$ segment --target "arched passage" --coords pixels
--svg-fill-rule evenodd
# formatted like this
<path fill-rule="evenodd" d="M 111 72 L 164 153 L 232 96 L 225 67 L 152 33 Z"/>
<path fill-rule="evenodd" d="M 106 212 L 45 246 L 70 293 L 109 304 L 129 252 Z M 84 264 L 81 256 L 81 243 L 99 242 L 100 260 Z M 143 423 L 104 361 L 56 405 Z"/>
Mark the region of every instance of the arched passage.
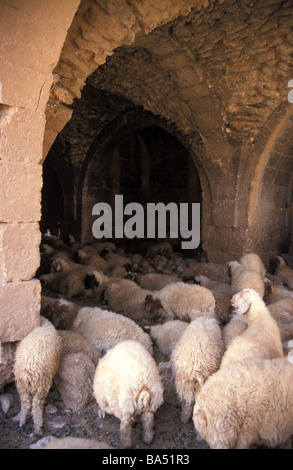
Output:
<path fill-rule="evenodd" d="M 163 202 L 166 206 L 169 202 L 182 203 L 189 203 L 190 207 L 192 202 L 202 203 L 202 195 L 200 178 L 193 159 L 186 147 L 179 141 L 171 127 L 163 124 L 158 119 L 137 114 L 133 113 L 133 121 L 123 116 L 119 117 L 120 125 L 116 120 L 115 125 L 116 131 L 111 132 L 113 125 L 109 126 L 108 132 L 103 133 L 103 137 L 99 136 L 90 148 L 82 170 L 83 176 L 80 180 L 77 198 L 80 203 L 78 212 L 80 220 L 81 238 L 84 241 L 92 240 L 92 225 L 95 219 L 92 215 L 92 210 L 95 203 L 100 202 L 110 203 L 114 214 L 115 195 L 122 194 L 124 206 L 131 202 L 138 202 L 146 209 L 147 203 L 154 203 Z M 131 242 L 132 250 L 135 243 Z M 121 124 L 128 121 L 126 125 Z"/>
<path fill-rule="evenodd" d="M 57 175 L 50 162 L 50 159 L 46 159 L 43 165 L 43 176 L 42 199 L 41 203 L 42 205 L 42 216 L 40 222 L 40 231 L 45 234 L 48 229 L 51 234 L 57 236 L 58 234 L 58 226 L 64 218 L 64 198 L 61 184 Z"/>

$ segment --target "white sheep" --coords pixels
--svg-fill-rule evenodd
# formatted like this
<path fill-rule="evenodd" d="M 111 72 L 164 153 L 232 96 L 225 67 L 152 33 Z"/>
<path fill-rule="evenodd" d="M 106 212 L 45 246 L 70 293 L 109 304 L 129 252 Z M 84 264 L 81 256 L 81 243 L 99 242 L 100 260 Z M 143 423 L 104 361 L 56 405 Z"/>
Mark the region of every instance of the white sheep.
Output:
<path fill-rule="evenodd" d="M 92 242 L 90 246 L 94 248 L 97 252 L 103 256 L 104 255 L 107 253 L 111 252 L 115 253 L 117 250 L 117 249 L 116 245 L 112 242 L 108 241 L 103 241 L 105 242 L 99 241 L 101 242 Z"/>
<path fill-rule="evenodd" d="M 77 263 L 73 260 L 73 255 L 67 251 L 57 251 L 54 255 L 50 257 L 50 272 L 56 272 L 64 270 L 69 269 L 72 267 L 76 266 Z"/>
<path fill-rule="evenodd" d="M 159 291 L 152 291 L 152 293 L 146 297 L 146 311 L 151 313 L 155 317 L 167 320 L 179 319 L 185 321 L 189 321 L 193 320 L 204 313 L 214 314 L 215 308 L 215 299 L 211 291 L 199 285 L 192 285 L 181 282 L 169 284 Z"/>
<path fill-rule="evenodd" d="M 80 307 L 75 303 L 68 301 L 63 298 L 59 299 L 51 298 L 41 295 L 41 315 L 48 319 L 52 323 L 55 328 L 60 329 L 69 329 L 77 315 Z"/>
<path fill-rule="evenodd" d="M 231 285 L 225 282 L 217 280 L 218 281 L 209 278 L 206 276 L 202 275 L 198 275 L 193 279 L 199 284 L 204 287 L 208 288 L 210 290 L 214 293 L 218 293 L 227 295 L 228 297 L 232 297 L 232 290 Z"/>
<path fill-rule="evenodd" d="M 271 281 L 267 280 L 266 285 L 264 300 L 265 300 L 266 304 L 270 304 L 282 299 L 287 298 L 293 298 L 293 291 L 289 289 L 282 285 L 276 285 L 271 282 Z"/>
<path fill-rule="evenodd" d="M 143 261 L 143 257 L 141 254 L 135 253 L 134 254 L 130 254 L 129 261 L 130 259 L 131 269 L 131 270 L 135 272 L 139 270 L 140 263 Z"/>
<path fill-rule="evenodd" d="M 120 440 L 122 448 L 128 448 L 132 447 L 132 424 L 136 415 L 141 415 L 143 431 L 143 442 L 149 445 L 152 441 L 154 436 L 153 426 L 154 422 L 154 415 L 157 410 L 163 403 L 163 387 L 157 366 L 154 360 L 144 347 L 137 341 L 130 340 L 121 342 L 111 349 L 100 361 L 96 369 L 93 385 L 93 392 L 99 407 L 98 414 L 99 418 L 104 418 L 106 413 L 113 415 L 120 420 Z"/>
<path fill-rule="evenodd" d="M 192 410 L 193 406 L 196 401 L 198 392 L 210 375 L 217 371 L 220 366 L 222 357 L 224 352 L 224 347 L 221 335 L 221 330 L 217 320 L 214 317 L 202 316 L 190 322 L 188 326 L 181 336 L 174 348 L 171 354 L 171 365 L 174 378 L 176 391 L 181 407 L 181 419 L 183 423 L 187 423 L 192 415 Z"/>
<path fill-rule="evenodd" d="M 293 298 L 284 298 L 267 306 L 271 314 L 276 321 L 278 325 L 280 330 L 281 340 L 283 342 L 288 341 L 293 338 Z"/>
<path fill-rule="evenodd" d="M 231 287 L 233 295 L 242 290 L 246 288 L 255 289 L 253 290 L 257 291 L 262 298 L 264 297 L 265 289 L 264 281 L 261 277 L 258 272 L 248 269 L 239 262 L 237 261 L 232 261 L 228 263 L 231 275 Z"/>
<path fill-rule="evenodd" d="M 90 266 L 97 271 L 101 272 L 105 274 L 110 270 L 110 268 L 106 260 L 101 256 L 97 253 L 89 253 L 84 247 L 83 249 L 79 249 L 77 253 L 77 258 L 80 263 L 84 265 Z"/>
<path fill-rule="evenodd" d="M 137 273 L 134 277 L 134 279 L 138 284 L 141 288 L 149 290 L 159 290 L 171 283 L 178 282 L 180 282 L 180 278 L 174 275 L 163 274 L 159 273 L 153 273 L 141 274 Z"/>
<path fill-rule="evenodd" d="M 148 257 L 153 257 L 153 258 L 157 255 L 166 256 L 164 257 L 170 258 L 173 254 L 173 249 L 172 245 L 168 242 L 159 242 L 157 243 L 151 244 L 148 249 L 147 254 Z"/>
<path fill-rule="evenodd" d="M 120 342 L 129 339 L 133 339 L 141 343 L 151 355 L 153 351 L 152 341 L 149 335 L 139 326 L 132 320 L 120 314 L 102 309 L 98 307 L 82 307 L 79 311 L 74 321 L 71 329 L 79 333 L 103 353 L 107 351 Z"/>
<path fill-rule="evenodd" d="M 264 279 L 266 275 L 266 269 L 263 262 L 258 254 L 254 253 L 244 253 L 239 260 L 240 263 L 247 269 L 254 271 L 258 273 L 262 279 Z"/>
<path fill-rule="evenodd" d="M 106 254 L 104 258 L 107 262 L 109 271 L 113 270 L 116 267 L 124 267 L 128 272 L 131 268 L 131 264 L 130 259 L 125 256 L 120 255 L 115 253 L 110 252 Z"/>
<path fill-rule="evenodd" d="M 93 439 L 70 437 L 71 436 L 60 438 L 56 438 L 52 436 L 49 442 L 38 448 L 46 450 L 48 449 L 52 450 L 59 449 L 65 450 L 74 449 L 74 450 L 79 449 L 115 449 L 104 441 L 100 441 Z"/>
<path fill-rule="evenodd" d="M 251 359 L 271 359 L 283 356 L 283 351 L 279 328 L 275 320 L 270 313 L 264 302 L 258 293 L 252 289 L 244 289 L 232 297 L 231 302 L 235 312 L 239 315 L 246 314 L 248 327 L 240 336 L 236 336 L 229 344 L 222 358 L 222 366 L 223 366 L 235 361 L 241 361 Z"/>
<path fill-rule="evenodd" d="M 245 315 L 239 315 L 236 311 L 232 316 L 230 320 L 227 324 L 223 326 L 222 331 L 222 336 L 225 348 L 226 350 L 232 339 L 240 335 L 246 330 L 248 326 L 247 321 L 247 316 Z"/>
<path fill-rule="evenodd" d="M 293 269 L 292 269 L 287 265 L 285 260 L 281 256 L 277 256 L 274 261 L 276 266 L 274 274 L 278 277 L 283 284 L 289 289 L 293 290 Z"/>
<path fill-rule="evenodd" d="M 46 318 L 42 317 L 40 326 L 35 328 L 18 343 L 16 350 L 14 369 L 15 379 L 17 390 L 20 398 L 21 406 L 19 417 L 19 425 L 21 428 L 24 424 L 31 405 L 32 403 L 32 414 L 34 426 L 34 431 L 36 434 L 41 433 L 43 419 L 42 414 L 45 401 L 52 384 L 53 377 L 57 373 L 61 356 L 62 342 L 60 337 L 54 326 Z"/>
<path fill-rule="evenodd" d="M 193 422 L 196 430 L 212 449 L 246 449 L 253 445 L 264 445 L 271 448 L 287 445 L 293 432 L 293 366 L 286 357 L 269 360 L 255 360 L 233 363 L 220 369 L 214 374 L 210 376 L 202 388 L 197 398 L 193 412 Z"/>
<path fill-rule="evenodd" d="M 214 292 L 213 293 L 215 300 L 215 316 L 219 322 L 221 326 L 223 326 L 229 322 L 231 318 L 232 313 L 230 301 L 230 297 L 225 294 Z"/>
<path fill-rule="evenodd" d="M 110 310 L 119 313 L 123 313 L 124 315 L 141 324 L 147 324 L 148 320 L 145 309 L 145 305 L 146 297 L 152 292 L 148 290 L 143 289 L 130 279 L 118 278 L 109 278 L 104 287 L 104 298 Z"/>
<path fill-rule="evenodd" d="M 41 276 L 40 279 L 44 292 L 50 291 L 69 298 L 80 296 L 91 296 L 95 291 L 99 292 L 107 278 L 103 273 L 95 270 L 89 266 L 85 266 L 77 265 L 76 267 L 63 271 L 46 274 Z"/>
<path fill-rule="evenodd" d="M 171 320 L 161 324 L 154 325 L 147 327 L 150 335 L 153 340 L 161 353 L 167 356 L 170 356 L 172 352 L 175 345 L 189 324 L 190 323 L 179 320 Z"/>
<path fill-rule="evenodd" d="M 61 338 L 62 342 L 62 350 L 61 357 L 63 357 L 67 354 L 72 354 L 82 352 L 86 353 L 93 362 L 96 367 L 101 356 L 101 351 L 98 349 L 91 343 L 87 340 L 80 334 L 74 331 L 68 330 L 58 330 L 58 333 Z"/>

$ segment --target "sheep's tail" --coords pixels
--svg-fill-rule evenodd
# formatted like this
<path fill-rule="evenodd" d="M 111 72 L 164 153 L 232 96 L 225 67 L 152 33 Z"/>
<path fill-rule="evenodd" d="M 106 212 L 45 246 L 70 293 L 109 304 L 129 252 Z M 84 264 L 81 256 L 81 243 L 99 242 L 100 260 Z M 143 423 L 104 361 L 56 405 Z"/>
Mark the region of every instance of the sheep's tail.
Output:
<path fill-rule="evenodd" d="M 137 405 L 139 410 L 145 410 L 150 408 L 150 405 L 152 396 L 150 390 L 146 387 L 142 387 L 142 388 L 138 394 L 137 399 Z"/>

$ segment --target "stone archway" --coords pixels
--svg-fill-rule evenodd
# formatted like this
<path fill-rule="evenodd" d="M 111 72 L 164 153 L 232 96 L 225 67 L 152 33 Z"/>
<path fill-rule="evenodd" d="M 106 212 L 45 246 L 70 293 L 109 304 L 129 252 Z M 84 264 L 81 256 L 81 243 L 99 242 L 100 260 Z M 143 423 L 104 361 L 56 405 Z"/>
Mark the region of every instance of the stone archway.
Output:
<path fill-rule="evenodd" d="M 76 199 L 79 203 L 80 237 L 82 241 L 90 241 L 92 237 L 92 208 L 96 202 L 106 202 L 113 206 L 115 194 L 124 194 L 125 204 L 135 201 L 144 205 L 150 202 L 162 202 L 166 204 L 170 202 L 201 202 L 201 180 L 205 181 L 204 171 L 195 167 L 200 163 L 192 156 L 184 145 L 184 140 L 176 130 L 161 119 L 138 109 L 127 112 L 108 125 L 101 134 L 93 142 L 84 161 L 80 175 Z M 156 144 L 161 145 L 165 138 L 168 149 L 156 149 Z M 153 142 L 149 142 L 151 133 Z M 174 164 L 177 168 L 174 172 Z"/>
<path fill-rule="evenodd" d="M 248 201 L 248 221 L 246 234 L 247 238 L 247 249 L 253 251 L 257 247 L 264 260 L 269 263 L 271 255 L 292 252 L 292 216 L 293 158 L 293 142 L 292 138 L 293 108 L 282 105 L 273 115 L 270 120 L 271 126 L 271 132 L 264 145 L 253 174 Z"/>

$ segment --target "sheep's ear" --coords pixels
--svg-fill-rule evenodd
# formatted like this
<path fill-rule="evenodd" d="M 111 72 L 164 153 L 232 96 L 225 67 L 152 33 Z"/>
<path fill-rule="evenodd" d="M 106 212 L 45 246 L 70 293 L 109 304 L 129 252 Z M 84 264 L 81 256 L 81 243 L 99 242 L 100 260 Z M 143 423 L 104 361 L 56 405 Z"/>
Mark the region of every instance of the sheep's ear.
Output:
<path fill-rule="evenodd" d="M 207 427 L 207 418 L 205 412 L 203 410 L 199 409 L 199 410 L 195 412 L 193 418 L 196 419 L 196 422 L 200 423 L 201 426 L 206 427 Z"/>
<path fill-rule="evenodd" d="M 229 277 L 231 277 L 231 261 L 230 261 L 226 263 L 226 270 Z"/>
<path fill-rule="evenodd" d="M 149 312 L 153 304 L 153 299 L 151 295 L 152 294 L 148 294 L 146 297 L 145 302 L 145 309 L 148 313 Z"/>
<path fill-rule="evenodd" d="M 263 295 L 269 295 L 267 294 L 272 293 L 272 283 L 268 278 L 264 278 L 264 280 L 265 294 Z"/>
<path fill-rule="evenodd" d="M 104 247 L 102 251 L 101 249 L 100 256 L 102 257 L 106 256 L 111 250 L 107 247 L 105 247 L 105 249 Z"/>

